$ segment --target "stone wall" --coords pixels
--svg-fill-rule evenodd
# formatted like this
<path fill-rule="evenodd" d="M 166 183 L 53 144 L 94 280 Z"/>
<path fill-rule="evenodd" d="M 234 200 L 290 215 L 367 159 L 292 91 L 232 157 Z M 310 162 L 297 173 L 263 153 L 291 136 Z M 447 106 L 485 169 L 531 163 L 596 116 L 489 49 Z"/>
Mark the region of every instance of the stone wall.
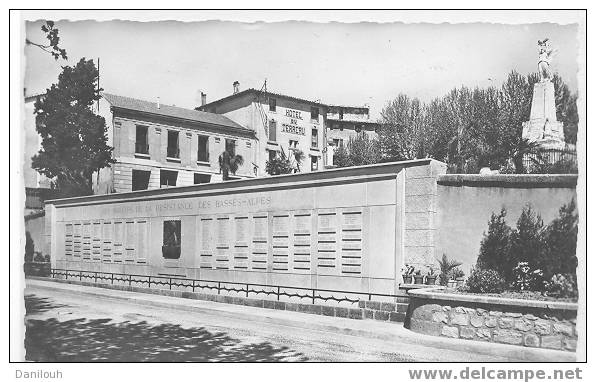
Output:
<path fill-rule="evenodd" d="M 524 302 L 520 300 L 520 305 L 496 304 L 446 300 L 416 296 L 411 298 L 410 304 L 406 318 L 405 326 L 413 331 L 430 335 L 507 344 L 531 347 L 538 347 L 558 350 L 575 351 L 577 344 L 576 319 L 578 309 L 549 309 L 556 304 L 544 302 L 544 307 L 539 307 L 537 302 L 526 307 L 522 306 Z"/>

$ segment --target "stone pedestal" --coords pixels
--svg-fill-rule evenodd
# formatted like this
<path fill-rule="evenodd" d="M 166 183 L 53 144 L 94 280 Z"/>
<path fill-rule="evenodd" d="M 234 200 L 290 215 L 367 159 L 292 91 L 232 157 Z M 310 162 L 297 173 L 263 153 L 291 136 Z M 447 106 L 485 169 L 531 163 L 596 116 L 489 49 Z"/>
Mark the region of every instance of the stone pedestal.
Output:
<path fill-rule="evenodd" d="M 530 120 L 524 123 L 522 137 L 533 142 L 538 142 L 541 148 L 550 149 L 565 149 L 563 123 L 557 121 L 555 101 L 554 85 L 551 81 L 537 82 L 534 86 Z"/>

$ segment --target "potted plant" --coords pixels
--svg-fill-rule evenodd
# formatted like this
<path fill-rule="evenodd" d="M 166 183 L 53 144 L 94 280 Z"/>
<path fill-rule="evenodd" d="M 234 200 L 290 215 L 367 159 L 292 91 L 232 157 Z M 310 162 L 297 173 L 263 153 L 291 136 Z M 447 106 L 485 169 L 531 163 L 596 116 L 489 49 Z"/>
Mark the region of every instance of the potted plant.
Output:
<path fill-rule="evenodd" d="M 437 275 L 435 272 L 435 271 L 434 267 L 430 267 L 426 279 L 426 285 L 435 285 L 437 277 Z"/>
<path fill-rule="evenodd" d="M 412 275 L 414 272 L 414 267 L 406 264 L 405 269 L 402 269 L 402 273 L 403 283 L 406 284 L 411 284 L 412 282 Z"/>
<path fill-rule="evenodd" d="M 464 286 L 465 280 L 465 274 L 461 268 L 458 267 L 453 270 L 452 278 L 456 280 L 456 285 L 457 287 L 461 287 Z"/>
<path fill-rule="evenodd" d="M 414 284 L 423 284 L 424 282 L 424 275 L 421 274 L 421 270 L 417 270 L 414 275 Z"/>

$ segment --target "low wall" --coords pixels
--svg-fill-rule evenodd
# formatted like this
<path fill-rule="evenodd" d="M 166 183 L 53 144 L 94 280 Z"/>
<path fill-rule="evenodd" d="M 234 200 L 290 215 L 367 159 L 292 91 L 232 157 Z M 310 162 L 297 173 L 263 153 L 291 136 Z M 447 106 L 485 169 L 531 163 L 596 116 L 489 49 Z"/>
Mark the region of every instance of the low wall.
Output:
<path fill-rule="evenodd" d="M 48 201 L 46 205 L 46 222 L 51 226 L 48 245 L 51 251 L 54 268 L 130 274 L 182 277 L 198 279 L 391 294 L 398 291 L 404 262 L 422 266 L 434 262 L 434 245 L 436 190 L 436 177 L 445 172 L 445 164 L 429 159 L 417 160 L 228 182 Z"/>
<path fill-rule="evenodd" d="M 442 175 L 437 178 L 437 203 L 435 247 L 435 257 L 439 260 L 444 252 L 450 258 L 464 263 L 463 268 L 467 275 L 471 266 L 475 265 L 483 235 L 488 228 L 488 222 L 492 213 L 499 213 L 503 206 L 507 211 L 506 222 L 514 228 L 524 207 L 529 203 L 542 216 L 545 225 L 558 216 L 559 208 L 576 197 L 577 175 L 502 175 Z"/>
<path fill-rule="evenodd" d="M 545 348 L 558 350 L 575 351 L 577 344 L 576 319 L 577 315 L 577 304 L 560 302 L 520 300 L 473 295 L 452 294 L 431 290 L 414 290 L 409 292 L 410 302 L 405 322 L 405 326 L 413 331 L 430 335 L 524 346 Z"/>

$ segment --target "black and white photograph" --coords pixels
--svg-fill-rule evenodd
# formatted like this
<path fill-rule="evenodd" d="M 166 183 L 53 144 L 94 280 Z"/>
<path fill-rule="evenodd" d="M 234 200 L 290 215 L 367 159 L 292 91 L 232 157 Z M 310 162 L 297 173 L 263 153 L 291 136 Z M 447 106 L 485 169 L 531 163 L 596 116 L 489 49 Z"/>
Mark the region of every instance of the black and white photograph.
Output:
<path fill-rule="evenodd" d="M 508 379 L 586 379 L 578 365 L 587 361 L 586 315 L 587 311 L 586 73 L 587 10 L 334 10 L 29 10 L 11 11 L 10 128 L 10 215 L 10 344 L 11 380 L 64 380 L 65 363 L 272 363 L 287 362 L 396 364 L 396 380 Z"/>

